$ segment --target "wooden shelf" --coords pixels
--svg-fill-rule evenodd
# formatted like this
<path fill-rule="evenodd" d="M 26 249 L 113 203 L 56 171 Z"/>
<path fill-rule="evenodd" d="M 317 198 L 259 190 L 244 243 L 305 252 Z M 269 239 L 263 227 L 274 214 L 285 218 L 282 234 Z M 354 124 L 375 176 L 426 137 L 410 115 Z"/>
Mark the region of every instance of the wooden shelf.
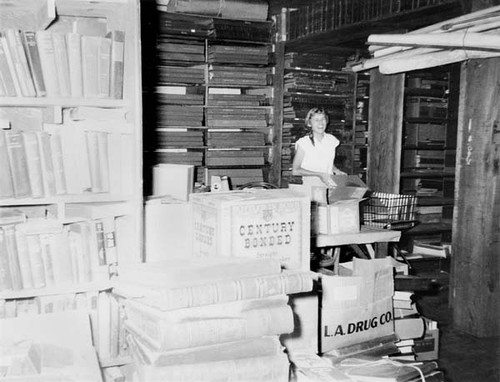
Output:
<path fill-rule="evenodd" d="M 452 172 L 439 171 L 425 170 L 416 170 L 414 171 L 405 171 L 400 173 L 400 177 L 403 178 L 435 178 L 454 177 L 456 173 Z"/>
<path fill-rule="evenodd" d="M 407 117 L 403 120 L 408 124 L 429 124 L 444 125 L 450 122 L 450 119 L 444 118 L 421 117 L 420 117 Z"/>
<path fill-rule="evenodd" d="M 80 293 L 92 291 L 102 291 L 111 289 L 112 287 L 111 281 L 107 280 L 107 281 L 84 283 L 75 285 L 61 286 L 52 286 L 38 289 L 12 290 L 0 292 L 0 299 L 13 299 L 28 298 L 40 296 Z"/>
<path fill-rule="evenodd" d="M 410 96 L 424 97 L 441 98 L 447 98 L 447 96 L 448 92 L 446 90 L 436 89 L 411 88 L 406 87 L 408 88 L 405 88 L 405 95 Z"/>
<path fill-rule="evenodd" d="M 130 107 L 129 101 L 120 99 L 80 98 L 64 98 L 42 97 L 0 97 L 0 104 L 3 107 L 7 106 L 22 107 L 47 107 L 56 106 L 65 108 L 69 107 L 90 106 L 108 108 L 115 108 Z"/>
<path fill-rule="evenodd" d="M 451 232 L 452 228 L 451 223 L 445 222 L 439 223 L 424 223 L 420 224 L 413 228 L 405 232 L 405 235 L 414 236 L 432 234 L 436 234 L 448 232 Z"/>

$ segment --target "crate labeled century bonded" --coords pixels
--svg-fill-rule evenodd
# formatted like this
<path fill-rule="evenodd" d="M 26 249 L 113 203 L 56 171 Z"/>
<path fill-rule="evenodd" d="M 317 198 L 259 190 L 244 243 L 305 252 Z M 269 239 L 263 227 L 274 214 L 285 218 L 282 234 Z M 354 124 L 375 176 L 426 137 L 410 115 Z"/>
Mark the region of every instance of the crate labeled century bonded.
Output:
<path fill-rule="evenodd" d="M 226 256 L 272 258 L 279 259 L 283 267 L 290 269 L 309 269 L 309 262 L 310 202 L 308 197 L 284 189 L 276 190 L 253 190 L 191 194 L 190 199 L 192 215 L 193 256 Z"/>

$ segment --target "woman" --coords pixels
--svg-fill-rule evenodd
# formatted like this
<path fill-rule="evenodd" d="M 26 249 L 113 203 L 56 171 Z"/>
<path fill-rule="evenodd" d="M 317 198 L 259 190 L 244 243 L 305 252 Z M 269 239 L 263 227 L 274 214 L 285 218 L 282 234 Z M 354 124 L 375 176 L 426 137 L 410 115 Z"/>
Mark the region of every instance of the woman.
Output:
<path fill-rule="evenodd" d="M 340 170 L 334 165 L 334 161 L 336 153 L 336 148 L 341 142 L 334 136 L 325 132 L 329 119 L 326 111 L 322 108 L 312 108 L 307 114 L 305 120 L 306 127 L 309 131 L 309 134 L 297 140 L 295 146 L 296 150 L 293 162 L 292 169 L 293 175 L 302 176 L 303 184 L 314 186 L 323 185 L 330 187 L 336 186 L 331 175 L 346 175 L 346 173 Z"/>

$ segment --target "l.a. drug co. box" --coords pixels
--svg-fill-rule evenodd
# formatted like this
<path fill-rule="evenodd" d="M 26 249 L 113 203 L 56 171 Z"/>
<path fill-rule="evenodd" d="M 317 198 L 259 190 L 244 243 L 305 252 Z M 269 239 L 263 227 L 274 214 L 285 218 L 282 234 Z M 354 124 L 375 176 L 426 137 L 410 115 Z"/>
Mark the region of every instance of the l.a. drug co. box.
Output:
<path fill-rule="evenodd" d="M 193 256 L 226 256 L 272 258 L 279 259 L 282 265 L 288 269 L 302 269 L 309 270 L 310 224 L 310 201 L 308 197 L 286 189 L 266 190 L 253 189 L 238 191 L 191 194 L 190 198 L 192 218 Z"/>

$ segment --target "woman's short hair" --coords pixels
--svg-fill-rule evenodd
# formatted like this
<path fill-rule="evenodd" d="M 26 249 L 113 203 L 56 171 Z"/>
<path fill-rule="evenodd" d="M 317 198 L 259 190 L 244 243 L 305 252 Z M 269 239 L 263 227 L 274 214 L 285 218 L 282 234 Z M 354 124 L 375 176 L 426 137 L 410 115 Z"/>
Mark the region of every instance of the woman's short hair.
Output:
<path fill-rule="evenodd" d="M 329 117 L 328 114 L 324 108 L 320 107 L 314 107 L 309 110 L 305 118 L 305 126 L 308 128 L 312 127 L 310 122 L 313 116 L 320 114 L 324 115 L 327 123 L 327 125 L 329 121 Z"/>

